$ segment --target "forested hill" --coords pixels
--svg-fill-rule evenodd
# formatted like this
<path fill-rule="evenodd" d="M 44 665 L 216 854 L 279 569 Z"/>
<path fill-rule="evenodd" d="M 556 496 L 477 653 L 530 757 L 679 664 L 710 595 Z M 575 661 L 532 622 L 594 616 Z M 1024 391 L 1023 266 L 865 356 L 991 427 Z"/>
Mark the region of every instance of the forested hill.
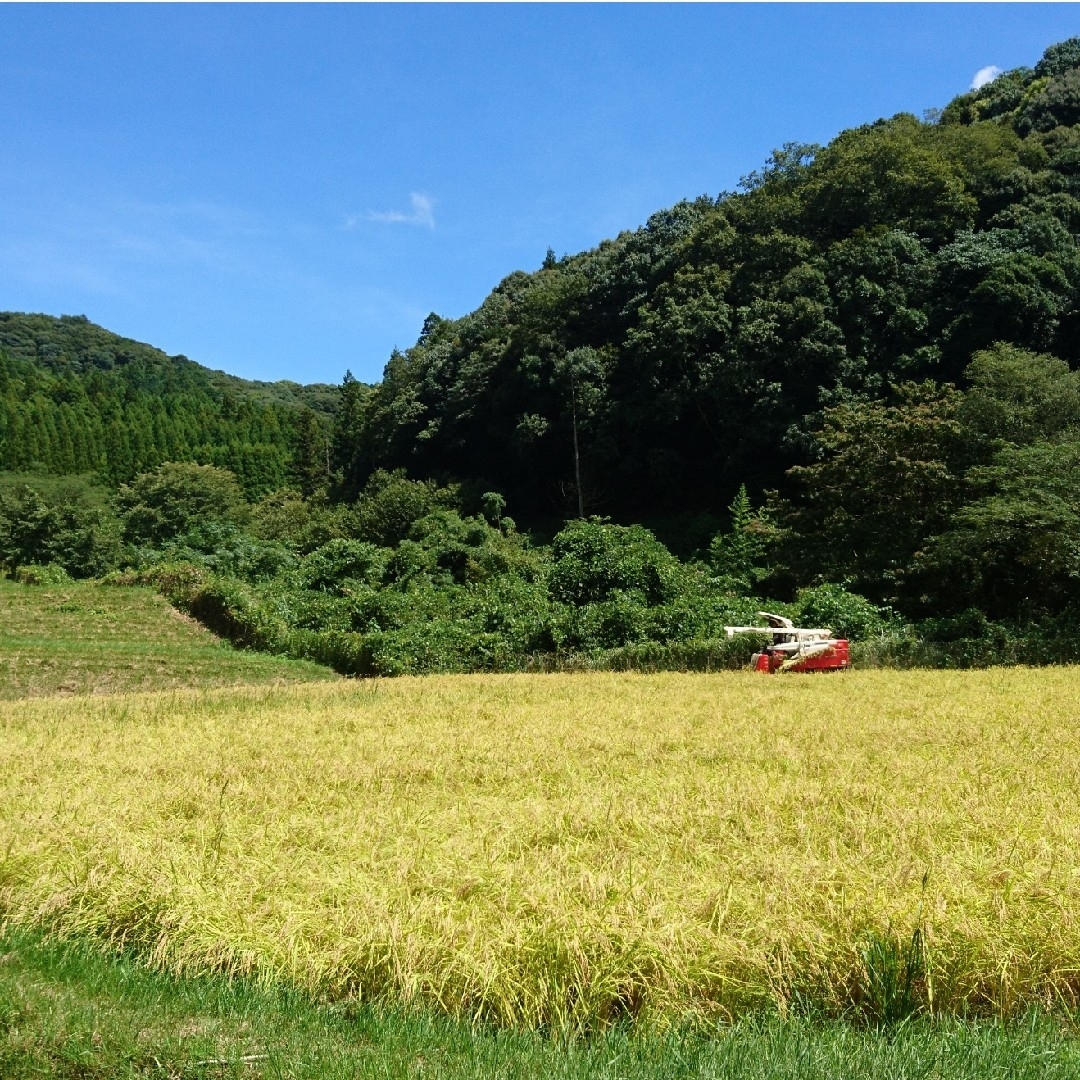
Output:
<path fill-rule="evenodd" d="M 338 387 L 252 382 L 207 369 L 182 356 L 171 357 L 153 347 L 115 335 L 80 316 L 0 313 L 0 469 L 69 473 L 95 473 L 114 486 L 165 461 L 191 460 L 228 467 L 251 496 L 292 484 L 305 487 L 326 478 L 326 433 L 340 393 Z"/>
<path fill-rule="evenodd" d="M 719 630 L 764 608 L 869 640 L 885 662 L 959 664 L 1077 660 L 1080 650 L 1080 37 L 1050 48 L 1034 68 L 1011 71 L 922 120 L 905 114 L 842 133 L 826 147 L 785 146 L 736 193 L 681 204 L 595 249 L 507 277 L 475 312 L 453 321 L 430 316 L 415 347 L 390 359 L 382 384 L 368 388 L 346 375 L 332 416 L 314 411 L 330 390 L 247 383 L 108 334 L 81 318 L 0 315 L 0 470 L 99 473 L 115 495 L 67 482 L 0 476 L 0 569 L 41 581 L 122 571 L 123 580 L 151 582 L 243 643 L 322 661 L 350 674 L 519 669 L 571 656 L 601 662 L 711 666 Z"/>
<path fill-rule="evenodd" d="M 908 399 L 901 385 L 930 380 L 967 387 L 972 356 L 1000 341 L 1076 364 L 1080 359 L 1080 125 L 1080 38 L 1049 48 L 1035 67 L 1013 70 L 922 119 L 905 113 L 843 132 L 826 147 L 787 145 L 733 194 L 699 198 L 656 214 L 642 227 L 576 256 L 548 256 L 540 270 L 507 276 L 475 312 L 453 321 L 430 316 L 415 347 L 391 357 L 382 382 L 362 407 L 346 408 L 338 431 L 339 462 L 352 491 L 376 468 L 406 468 L 412 476 L 467 480 L 502 493 L 521 522 L 585 511 L 632 521 L 725 507 L 744 480 L 753 494 L 769 487 L 793 492 L 790 468 L 819 458 L 827 409 L 876 400 L 895 405 Z"/>

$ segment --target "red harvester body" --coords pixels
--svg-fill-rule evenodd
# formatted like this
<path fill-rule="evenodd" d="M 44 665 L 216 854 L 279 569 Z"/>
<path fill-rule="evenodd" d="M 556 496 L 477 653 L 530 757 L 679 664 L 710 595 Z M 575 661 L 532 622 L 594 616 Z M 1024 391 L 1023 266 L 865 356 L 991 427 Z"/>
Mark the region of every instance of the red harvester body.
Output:
<path fill-rule="evenodd" d="M 843 670 L 850 667 L 849 643 L 847 639 L 834 639 L 828 650 L 816 655 L 804 658 L 785 670 L 797 672 L 817 672 Z M 789 659 L 788 655 L 773 649 L 768 649 L 764 652 L 756 654 L 754 670 L 761 673 L 773 674 L 778 672 L 785 661 Z"/>
<path fill-rule="evenodd" d="M 769 623 L 769 627 L 724 627 L 728 637 L 741 633 L 771 634 L 774 641 L 761 652 L 754 655 L 752 664 L 754 671 L 771 674 L 793 672 L 822 672 L 843 670 L 850 667 L 849 640 L 833 637 L 829 628 L 796 628 L 790 619 L 765 612 L 757 613 Z"/>

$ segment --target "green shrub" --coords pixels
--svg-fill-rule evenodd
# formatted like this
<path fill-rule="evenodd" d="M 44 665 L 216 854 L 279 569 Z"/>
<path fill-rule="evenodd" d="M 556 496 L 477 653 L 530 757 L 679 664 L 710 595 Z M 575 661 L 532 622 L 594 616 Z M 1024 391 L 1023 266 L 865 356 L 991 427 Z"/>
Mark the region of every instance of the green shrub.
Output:
<path fill-rule="evenodd" d="M 354 580 L 370 584 L 380 583 L 385 575 L 390 552 L 364 541 L 338 538 L 330 541 L 304 557 L 299 564 L 298 579 L 303 587 L 311 590 L 340 591 L 345 582 Z"/>
<path fill-rule="evenodd" d="M 359 538 L 381 547 L 393 547 L 408 536 L 415 522 L 437 508 L 453 506 L 456 502 L 456 493 L 449 489 L 441 489 L 429 481 L 413 481 L 408 479 L 402 469 L 391 472 L 376 470 L 369 478 L 353 509 L 355 535 Z"/>
<path fill-rule="evenodd" d="M 571 522 L 554 538 L 552 546 L 553 564 L 550 577 L 551 598 L 561 603 L 578 606 L 609 601 L 617 594 L 637 594 L 645 605 L 664 603 L 678 595 L 685 568 L 650 531 L 639 525 L 618 526 L 594 519 Z"/>
<path fill-rule="evenodd" d="M 0 490 L 0 564 L 11 572 L 26 564 L 42 565 L 57 564 L 73 577 L 86 578 L 107 572 L 119 565 L 121 554 L 118 525 L 107 505 L 101 505 L 99 490 L 77 478 L 53 478 L 39 487 L 20 482 Z"/>
<path fill-rule="evenodd" d="M 181 537 L 164 545 L 160 552 L 143 552 L 144 561 L 188 562 L 202 566 L 218 575 L 238 578 L 250 583 L 269 580 L 294 568 L 298 562 L 295 555 L 283 544 L 257 539 L 230 522 L 211 522 L 193 529 Z"/>
<path fill-rule="evenodd" d="M 263 602 L 244 582 L 228 578 L 210 577 L 187 597 L 183 605 L 186 611 L 216 633 L 239 646 L 275 652 L 283 651 L 288 639 L 288 628 L 267 603 Z"/>
<path fill-rule="evenodd" d="M 856 640 L 866 640 L 878 635 L 886 627 L 886 619 L 882 610 L 861 596 L 848 591 L 838 584 L 827 583 L 800 591 L 796 600 L 799 624 L 809 627 L 826 627 L 831 629 L 836 636 Z"/>
<path fill-rule="evenodd" d="M 206 569 L 187 562 L 162 562 L 139 568 L 130 568 L 108 574 L 102 580 L 104 584 L 122 586 L 147 586 L 155 588 L 175 606 L 184 607 L 188 601 L 204 584 L 210 575 Z"/>
<path fill-rule="evenodd" d="M 115 499 L 115 505 L 122 522 L 124 539 L 135 544 L 161 545 L 198 527 L 219 522 L 241 523 L 248 513 L 241 488 L 232 472 L 210 465 L 169 462 L 150 472 L 142 473 L 121 488 Z"/>
<path fill-rule="evenodd" d="M 47 565 L 27 564 L 19 566 L 14 573 L 14 580 L 22 584 L 31 585 L 59 585 L 70 583 L 73 579 L 61 565 L 52 563 Z"/>

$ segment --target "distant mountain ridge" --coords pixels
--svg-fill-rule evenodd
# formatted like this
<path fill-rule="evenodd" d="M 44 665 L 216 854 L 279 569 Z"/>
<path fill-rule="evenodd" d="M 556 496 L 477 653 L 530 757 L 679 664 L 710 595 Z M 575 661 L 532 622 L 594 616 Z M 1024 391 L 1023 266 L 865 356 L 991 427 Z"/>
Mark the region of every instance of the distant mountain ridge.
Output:
<path fill-rule="evenodd" d="M 61 316 L 0 312 L 0 469 L 60 474 L 89 473 L 114 486 L 167 460 L 192 460 L 233 470 L 250 496 L 291 485 L 310 486 L 314 475 L 325 476 L 326 444 L 341 389 L 330 385 L 251 381 L 206 368 L 183 356 L 169 356 L 155 347 L 114 334 L 80 316 Z"/>
<path fill-rule="evenodd" d="M 158 348 L 114 333 L 92 322 L 84 315 L 62 315 L 58 317 L 36 313 L 0 312 L 0 349 L 17 359 L 35 360 L 58 372 L 66 369 L 81 374 L 93 369 L 108 370 L 138 360 L 152 364 L 190 365 L 205 373 L 210 383 L 219 389 L 266 403 L 306 406 L 323 413 L 333 414 L 340 389 L 336 384 L 300 384 L 290 380 L 266 381 L 245 379 L 201 365 L 183 355 L 170 356 Z"/>

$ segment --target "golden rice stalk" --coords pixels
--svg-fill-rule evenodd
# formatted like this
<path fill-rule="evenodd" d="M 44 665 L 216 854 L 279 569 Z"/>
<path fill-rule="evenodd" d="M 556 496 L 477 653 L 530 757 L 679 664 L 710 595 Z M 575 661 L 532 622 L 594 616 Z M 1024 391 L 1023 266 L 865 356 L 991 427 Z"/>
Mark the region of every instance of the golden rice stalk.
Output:
<path fill-rule="evenodd" d="M 1076 1002 L 1080 977 L 1080 736 L 1077 731 L 1080 671 L 1062 669 L 949 672 L 852 672 L 841 676 L 677 675 L 468 676 L 0 703 L 0 916 L 129 946 L 174 971 L 228 970 L 291 981 L 321 993 L 388 996 L 498 1023 L 585 1027 L 632 1014 L 659 1024 L 685 1015 L 724 1016 L 806 995 L 838 1011 L 863 999 L 869 934 L 909 940 L 918 927 L 926 965 L 916 990 L 924 1006 L 1008 1015 L 1031 1003 Z"/>

